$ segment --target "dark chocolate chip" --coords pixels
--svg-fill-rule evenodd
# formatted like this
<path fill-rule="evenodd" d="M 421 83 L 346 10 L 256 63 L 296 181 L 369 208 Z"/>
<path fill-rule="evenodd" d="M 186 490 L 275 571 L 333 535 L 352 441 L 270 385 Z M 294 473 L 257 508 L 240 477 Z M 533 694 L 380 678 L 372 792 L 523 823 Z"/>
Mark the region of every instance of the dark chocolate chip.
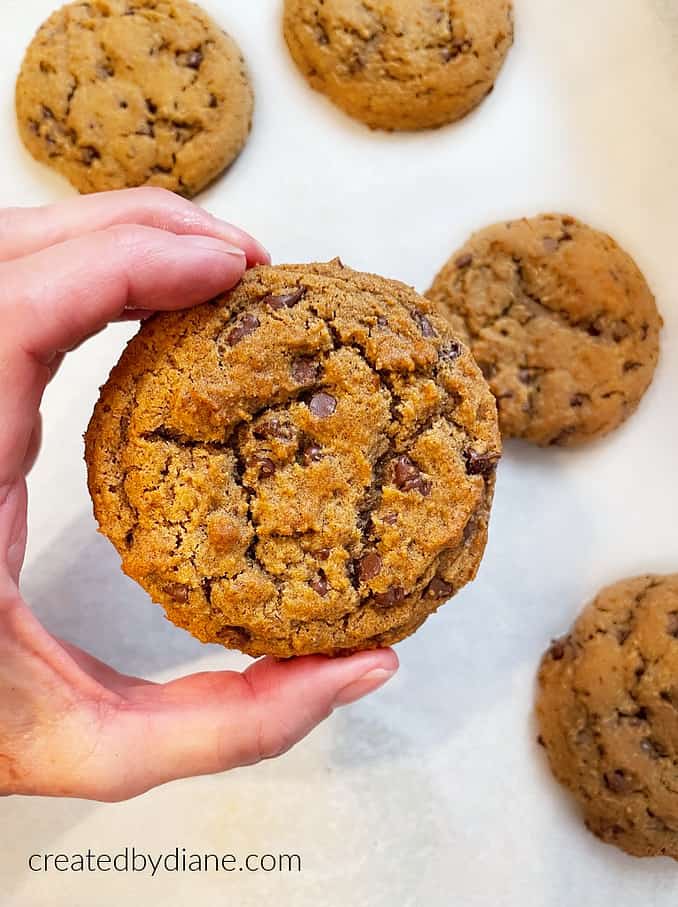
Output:
<path fill-rule="evenodd" d="M 382 564 L 382 560 L 378 553 L 374 552 L 370 552 L 360 559 L 358 570 L 358 574 L 360 581 L 364 583 L 374 578 L 381 572 Z"/>
<path fill-rule="evenodd" d="M 541 734 L 537 736 L 536 741 L 539 746 L 544 747 L 545 747 L 545 742 L 543 737 Z"/>
<path fill-rule="evenodd" d="M 252 333 L 259 327 L 260 323 L 258 319 L 253 314 L 245 314 L 238 324 L 232 329 L 228 336 L 228 341 L 229 345 L 233 346 Z"/>
<path fill-rule="evenodd" d="M 471 265 L 473 261 L 473 255 L 468 253 L 460 256 L 456 259 L 455 263 L 456 267 L 460 269 L 465 268 Z"/>
<path fill-rule="evenodd" d="M 325 596 L 329 590 L 329 585 L 323 571 L 319 571 L 317 575 L 310 580 L 309 585 L 317 594 L 323 597 Z"/>
<path fill-rule="evenodd" d="M 303 463 L 307 466 L 314 462 L 319 462 L 322 458 L 322 448 L 316 444 L 312 443 L 304 448 L 302 455 Z"/>
<path fill-rule="evenodd" d="M 208 103 L 208 107 L 212 109 L 215 109 L 218 105 L 218 101 L 217 97 L 213 94 L 210 94 Z"/>
<path fill-rule="evenodd" d="M 635 361 L 626 361 L 623 365 L 623 369 L 624 373 L 628 373 L 628 372 L 636 370 L 642 367 L 642 363 Z"/>
<path fill-rule="evenodd" d="M 607 787 L 614 792 L 622 794 L 627 793 L 633 789 L 632 781 L 626 776 L 623 770 L 615 769 L 615 771 L 604 773 L 604 780 Z"/>
<path fill-rule="evenodd" d="M 578 408 L 582 406 L 586 401 L 589 397 L 585 394 L 578 393 L 573 395 L 570 399 L 570 405 L 574 408 Z"/>
<path fill-rule="evenodd" d="M 285 307 L 290 308 L 300 301 L 305 296 L 307 291 L 307 287 L 301 287 L 289 293 L 280 295 L 269 295 L 264 298 L 263 302 L 270 307 L 274 309 L 280 309 Z"/>
<path fill-rule="evenodd" d="M 158 109 L 156 104 L 152 100 L 147 98 L 145 102 L 147 109 L 152 115 L 156 114 Z"/>
<path fill-rule="evenodd" d="M 556 640 L 552 642 L 549 650 L 549 654 L 553 660 L 557 661 L 562 660 L 565 654 L 565 646 L 563 640 Z"/>
<path fill-rule="evenodd" d="M 293 379 L 299 384 L 304 385 L 312 384 L 318 377 L 320 369 L 320 365 L 318 361 L 310 358 L 299 358 L 292 363 L 291 371 Z"/>
<path fill-rule="evenodd" d="M 202 50 L 198 49 L 189 52 L 182 57 L 181 64 L 193 69 L 198 70 L 203 62 L 203 55 Z"/>
<path fill-rule="evenodd" d="M 668 635 L 678 639 L 678 612 L 674 612 L 667 613 L 667 631 Z"/>
<path fill-rule="evenodd" d="M 559 247 L 559 241 L 551 237 L 545 237 L 543 240 L 543 247 L 546 253 L 553 253 L 557 251 Z"/>
<path fill-rule="evenodd" d="M 462 345 L 457 341 L 453 340 L 445 344 L 440 350 L 438 356 L 440 361 L 453 361 L 459 358 L 462 352 Z"/>
<path fill-rule="evenodd" d="M 480 475 L 486 477 L 492 474 L 496 468 L 499 460 L 499 455 L 495 453 L 479 453 L 473 450 L 467 450 L 464 454 L 466 465 L 466 470 L 469 475 Z"/>
<path fill-rule="evenodd" d="M 421 332 L 423 337 L 428 338 L 436 337 L 436 333 L 429 319 L 422 313 L 416 310 L 412 313 L 412 317 L 418 326 Z"/>
<path fill-rule="evenodd" d="M 453 594 L 453 587 L 436 575 L 430 583 L 426 592 L 427 597 L 435 599 L 447 599 Z"/>
<path fill-rule="evenodd" d="M 373 604 L 380 608 L 390 608 L 404 599 L 404 590 L 400 587 L 393 587 L 384 593 L 375 593 L 372 597 Z"/>
<path fill-rule="evenodd" d="M 189 598 L 189 588 L 185 585 L 176 582 L 166 583 L 162 590 L 178 603 L 187 603 Z"/>
<path fill-rule="evenodd" d="M 312 397 L 308 405 L 310 410 L 313 415 L 319 418 L 325 418 L 330 416 L 335 412 L 337 404 L 336 398 L 329 394 L 323 391 L 316 394 Z"/>
<path fill-rule="evenodd" d="M 322 561 L 326 561 L 329 558 L 331 551 L 329 548 L 323 548 L 317 551 L 317 558 Z"/>
<path fill-rule="evenodd" d="M 402 490 L 410 490 L 418 485 L 421 478 L 421 472 L 407 455 L 402 454 L 394 462 L 394 480 L 397 487 Z"/>
<path fill-rule="evenodd" d="M 91 146 L 87 146 L 82 148 L 81 153 L 81 157 L 83 162 L 88 166 L 92 164 L 95 159 L 100 159 L 101 155 L 99 151 L 95 148 Z"/>

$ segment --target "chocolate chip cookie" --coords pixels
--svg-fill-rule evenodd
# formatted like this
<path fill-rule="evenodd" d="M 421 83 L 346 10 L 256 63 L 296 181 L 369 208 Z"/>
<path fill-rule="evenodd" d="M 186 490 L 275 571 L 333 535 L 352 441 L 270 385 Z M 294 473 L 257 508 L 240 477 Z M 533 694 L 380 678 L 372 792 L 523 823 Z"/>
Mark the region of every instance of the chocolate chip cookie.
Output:
<path fill-rule="evenodd" d="M 637 856 L 668 855 L 678 860 L 678 574 L 666 576 L 643 576 L 608 587 L 581 613 L 569 635 L 553 643 L 541 662 L 537 708 L 540 736 L 555 777 L 572 791 L 583 810 L 588 828 L 603 840 Z"/>
<path fill-rule="evenodd" d="M 251 127 L 253 99 L 244 61 L 236 44 L 195 4 L 181 0 L 90 0 L 68 4 L 55 13 L 39 29 L 26 54 L 16 86 L 16 108 L 21 138 L 33 157 L 62 173 L 82 193 L 146 185 L 160 186 L 190 197 L 198 192 L 234 161 L 245 143 Z"/>
<path fill-rule="evenodd" d="M 193 310 L 159 315 L 146 322 L 129 346 L 102 391 L 86 436 L 89 485 L 100 527 L 116 546 L 126 573 L 141 584 L 174 622 L 204 641 L 238 648 L 252 655 L 334 654 L 395 643 L 416 630 L 431 613 L 475 576 L 484 550 L 500 444 L 494 399 L 474 361 L 433 305 L 402 284 L 354 271 L 335 263 L 256 268 L 239 285 L 225 296 Z"/>
<path fill-rule="evenodd" d="M 535 218 L 496 224 L 477 233 L 444 265 L 427 295 L 443 307 L 454 330 L 468 342 L 497 399 L 502 435 L 516 437 L 541 445 L 575 445 L 609 433 L 633 413 L 652 380 L 658 358 L 661 320 L 652 293 L 637 266 L 612 238 L 566 215 L 543 215 Z"/>
<path fill-rule="evenodd" d="M 511 0 L 462 0 L 453 4 L 443 0 L 318 0 L 285 0 L 284 33 L 291 55 L 311 86 L 326 95 L 350 115 L 374 128 L 389 130 L 415 130 L 442 126 L 466 115 L 481 102 L 492 89 L 513 40 L 513 17 Z"/>

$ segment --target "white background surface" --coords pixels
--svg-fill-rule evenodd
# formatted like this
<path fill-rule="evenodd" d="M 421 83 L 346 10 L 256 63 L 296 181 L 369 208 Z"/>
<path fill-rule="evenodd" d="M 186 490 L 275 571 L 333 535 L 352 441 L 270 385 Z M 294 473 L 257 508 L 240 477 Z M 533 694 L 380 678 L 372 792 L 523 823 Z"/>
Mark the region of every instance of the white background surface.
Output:
<path fill-rule="evenodd" d="M 509 444 L 500 472 L 490 543 L 479 580 L 398 648 L 403 667 L 395 680 L 376 697 L 339 713 L 283 759 L 220 777 L 177 783 L 124 805 L 14 798 L 0 802 L 0 905 L 6 907 L 117 907 L 125 902 L 176 907 L 190 903 L 258 905 L 523 907 L 677 905 L 678 867 L 667 859 L 636 861 L 589 837 L 565 796 L 550 779 L 537 746 L 531 714 L 534 673 L 541 651 L 601 585 L 636 572 L 676 570 L 678 322 L 678 0 L 516 0 L 516 43 L 493 95 L 462 124 L 424 135 L 373 135 L 310 91 L 291 65 L 279 33 L 280 0 L 203 0 L 203 4 L 240 43 L 251 67 L 258 99 L 251 143 L 230 173 L 201 198 L 205 206 L 258 234 L 279 261 L 342 258 L 351 265 L 403 279 L 424 291 L 438 267 L 472 230 L 497 219 L 550 210 L 568 211 L 616 235 L 647 273 L 666 321 L 662 359 L 655 384 L 635 417 L 610 439 L 577 452 L 539 451 Z M 131 329 L 113 328 L 70 357 L 44 399 L 45 446 L 30 483 L 30 542 L 23 592 L 47 625 L 126 671 L 163 679 L 198 669 L 245 665 L 246 658 L 202 646 L 170 625 L 137 587 L 121 575 L 114 550 L 96 533 L 85 485 L 81 437 L 98 391 Z M 300 853 L 302 874 L 239 873 L 202 876 L 34 875 L 25 864 L 31 852 L 117 851 L 131 844 L 151 852 L 185 845 L 190 851 Z M 55 0 L 1 0 L 0 16 L 0 204 L 37 204 L 71 195 L 72 189 L 26 156 L 14 130 L 13 83 L 24 48 Z"/>

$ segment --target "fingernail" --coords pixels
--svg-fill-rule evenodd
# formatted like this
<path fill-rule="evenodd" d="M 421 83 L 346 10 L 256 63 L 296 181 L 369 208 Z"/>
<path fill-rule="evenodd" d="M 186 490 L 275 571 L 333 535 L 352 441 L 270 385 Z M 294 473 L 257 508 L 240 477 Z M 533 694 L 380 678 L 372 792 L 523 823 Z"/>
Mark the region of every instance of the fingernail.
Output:
<path fill-rule="evenodd" d="M 240 248 L 230 244 L 222 240 L 210 237 L 197 235 L 181 236 L 182 243 L 188 243 L 207 252 L 226 254 L 236 256 L 240 258 L 245 258 L 245 252 Z"/>
<path fill-rule="evenodd" d="M 339 691 L 333 703 L 333 707 L 341 707 L 352 703 L 377 690 L 393 677 L 396 671 L 382 668 L 377 668 L 368 672 Z"/>

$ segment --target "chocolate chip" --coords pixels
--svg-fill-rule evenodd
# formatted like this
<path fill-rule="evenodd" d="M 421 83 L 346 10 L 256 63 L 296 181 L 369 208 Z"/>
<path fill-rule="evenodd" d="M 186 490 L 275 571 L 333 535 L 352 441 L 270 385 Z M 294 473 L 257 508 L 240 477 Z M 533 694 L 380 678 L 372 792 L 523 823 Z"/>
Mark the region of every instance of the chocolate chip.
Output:
<path fill-rule="evenodd" d="M 163 588 L 163 591 L 178 603 L 187 603 L 189 598 L 189 588 L 182 584 L 174 582 L 166 584 Z"/>
<path fill-rule="evenodd" d="M 229 345 L 233 346 L 252 333 L 259 327 L 260 323 L 256 316 L 247 313 L 231 331 L 228 336 L 228 341 Z"/>
<path fill-rule="evenodd" d="M 678 612 L 670 612 L 667 616 L 667 631 L 668 635 L 678 639 Z"/>
<path fill-rule="evenodd" d="M 276 470 L 276 465 L 270 458 L 257 456 L 252 460 L 251 465 L 258 469 L 260 477 L 269 477 L 275 474 Z"/>
<path fill-rule="evenodd" d="M 499 460 L 499 455 L 495 453 L 479 453 L 473 450 L 468 450 L 464 452 L 464 457 L 466 464 L 466 470 L 469 475 L 480 475 L 486 477 L 492 474 L 496 468 Z"/>
<path fill-rule="evenodd" d="M 329 548 L 323 548 L 318 551 L 316 555 L 319 560 L 325 561 L 329 558 L 331 551 Z"/>
<path fill-rule="evenodd" d="M 337 399 L 325 392 L 319 392 L 312 397 L 308 405 L 310 410 L 313 415 L 319 418 L 325 418 L 330 416 L 335 412 L 337 404 Z"/>
<path fill-rule="evenodd" d="M 258 425 L 253 431 L 254 436 L 259 439 L 274 439 L 288 441 L 294 439 L 294 428 L 286 422 L 276 417 L 273 417 Z"/>
<path fill-rule="evenodd" d="M 543 247 L 546 253 L 553 253 L 557 251 L 560 245 L 558 240 L 551 237 L 545 237 L 543 240 Z"/>
<path fill-rule="evenodd" d="M 462 345 L 457 341 L 453 341 L 446 343 L 440 350 L 438 356 L 439 360 L 444 361 L 453 361 L 459 358 L 462 352 Z"/>
<path fill-rule="evenodd" d="M 323 572 L 319 571 L 317 575 L 310 580 L 309 585 L 317 594 L 323 597 L 325 596 L 329 590 L 329 586 L 326 578 Z"/>
<path fill-rule="evenodd" d="M 198 49 L 189 52 L 182 56 L 181 64 L 193 69 L 198 70 L 203 62 L 203 55 L 202 50 Z"/>
<path fill-rule="evenodd" d="M 428 496 L 431 491 L 432 485 L 431 481 L 424 478 L 420 470 L 407 455 L 401 455 L 394 462 L 394 483 L 401 491 L 409 491 L 416 490 L 424 496 Z"/>
<path fill-rule="evenodd" d="M 214 94 L 210 94 L 208 104 L 209 108 L 213 109 L 217 108 L 218 104 L 218 100 L 216 96 Z"/>
<path fill-rule="evenodd" d="M 541 734 L 537 736 L 536 741 L 539 746 L 544 747 L 546 746 L 543 736 Z"/>
<path fill-rule="evenodd" d="M 383 522 L 391 526 L 396 525 L 398 518 L 398 514 L 394 512 L 389 512 L 383 516 Z"/>
<path fill-rule="evenodd" d="M 623 770 L 617 769 L 613 771 L 605 773 L 603 777 L 606 785 L 609 789 L 616 793 L 628 793 L 633 787 L 631 779 L 627 778 Z"/>
<path fill-rule="evenodd" d="M 91 165 L 94 160 L 100 159 L 101 155 L 99 151 L 95 148 L 91 146 L 87 146 L 82 148 L 81 153 L 81 157 L 83 162 L 87 165 Z"/>
<path fill-rule="evenodd" d="M 390 608 L 404 599 L 404 590 L 400 587 L 394 587 L 383 593 L 376 593 L 372 596 L 372 600 L 375 605 L 380 608 Z"/>
<path fill-rule="evenodd" d="M 624 373 L 628 373 L 628 372 L 636 370 L 642 367 L 642 363 L 635 361 L 626 361 L 623 365 L 623 369 Z"/>
<path fill-rule="evenodd" d="M 292 363 L 291 371 L 293 379 L 299 384 L 304 385 L 312 384 L 318 377 L 320 369 L 320 364 L 316 360 L 308 358 L 299 358 Z"/>
<path fill-rule="evenodd" d="M 322 458 L 322 448 L 316 444 L 312 443 L 305 447 L 302 453 L 302 457 L 303 463 L 307 466 L 314 462 L 319 462 Z"/>
<path fill-rule="evenodd" d="M 549 654 L 553 660 L 557 661 L 562 660 L 565 654 L 565 646 L 562 640 L 553 641 L 549 650 Z"/>
<path fill-rule="evenodd" d="M 590 398 L 585 394 L 578 393 L 573 395 L 570 399 L 570 405 L 574 408 L 579 408 Z"/>
<path fill-rule="evenodd" d="M 423 337 L 428 338 L 436 337 L 436 333 L 429 319 L 422 313 L 418 311 L 414 311 L 412 314 L 412 318 L 417 324 L 421 332 Z"/>
<path fill-rule="evenodd" d="M 438 599 L 447 599 L 453 594 L 453 587 L 436 575 L 430 583 L 426 592 L 426 596 L 429 598 Z"/>
<path fill-rule="evenodd" d="M 602 331 L 598 323 L 593 322 L 587 328 L 587 333 L 593 337 L 597 337 L 601 335 Z"/>
<path fill-rule="evenodd" d="M 147 98 L 145 101 L 147 109 L 152 115 L 156 114 L 158 109 L 156 104 L 152 100 Z"/>
<path fill-rule="evenodd" d="M 381 327 L 385 328 L 389 326 L 389 322 L 388 322 L 387 318 L 380 314 L 377 318 L 377 324 Z"/>
<path fill-rule="evenodd" d="M 456 259 L 455 263 L 456 267 L 460 269 L 465 268 L 471 265 L 473 261 L 473 255 L 468 253 L 460 256 Z"/>
<path fill-rule="evenodd" d="M 102 79 L 106 79 L 115 75 L 115 71 L 110 61 L 105 62 L 97 65 L 96 70 L 98 77 Z"/>
<path fill-rule="evenodd" d="M 374 578 L 381 572 L 382 564 L 382 560 L 378 553 L 374 552 L 370 552 L 361 559 L 358 566 L 358 574 L 360 581 L 364 583 Z"/>
<path fill-rule="evenodd" d="M 264 298 L 263 302 L 270 307 L 274 309 L 280 309 L 285 307 L 290 308 L 300 301 L 305 296 L 307 291 L 307 287 L 300 287 L 292 292 L 280 295 L 269 295 Z"/>
<path fill-rule="evenodd" d="M 48 107 L 44 105 L 41 105 L 41 111 L 43 118 L 50 119 L 54 119 L 54 114 L 52 110 Z"/>

